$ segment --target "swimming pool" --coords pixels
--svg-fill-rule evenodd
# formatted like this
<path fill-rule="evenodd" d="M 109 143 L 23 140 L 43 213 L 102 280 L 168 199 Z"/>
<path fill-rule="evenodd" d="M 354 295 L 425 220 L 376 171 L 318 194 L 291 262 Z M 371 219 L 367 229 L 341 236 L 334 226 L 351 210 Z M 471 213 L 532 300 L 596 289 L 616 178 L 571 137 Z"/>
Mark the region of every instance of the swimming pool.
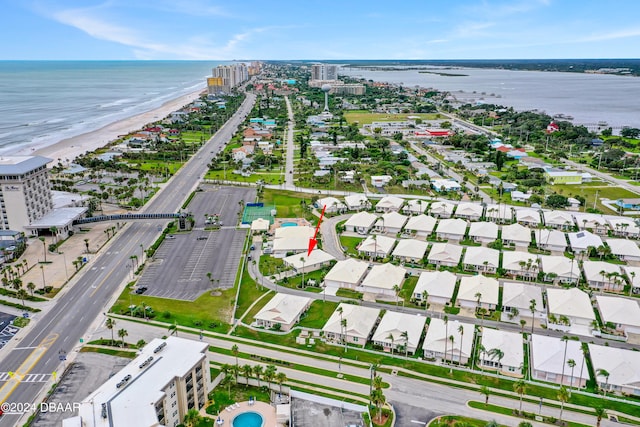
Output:
<path fill-rule="evenodd" d="M 232 422 L 233 427 L 262 427 L 263 423 L 263 419 L 261 415 L 255 412 L 245 412 L 235 417 Z"/>
<path fill-rule="evenodd" d="M 294 222 L 286 222 L 281 224 L 281 227 L 291 227 L 298 226 L 298 224 Z"/>

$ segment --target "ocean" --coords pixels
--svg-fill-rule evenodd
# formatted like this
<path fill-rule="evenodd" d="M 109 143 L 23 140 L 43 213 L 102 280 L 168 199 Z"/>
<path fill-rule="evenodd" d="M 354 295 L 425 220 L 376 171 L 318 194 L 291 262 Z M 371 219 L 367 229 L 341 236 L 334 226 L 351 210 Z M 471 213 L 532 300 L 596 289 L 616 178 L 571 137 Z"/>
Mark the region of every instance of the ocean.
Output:
<path fill-rule="evenodd" d="M 421 86 L 434 88 L 443 91 L 448 91 L 458 99 L 470 103 L 494 103 L 520 110 L 534 110 L 543 111 L 552 116 L 561 114 L 574 117 L 573 124 L 588 124 L 590 128 L 597 128 L 598 122 L 606 122 L 615 129 L 624 126 L 640 128 L 640 77 L 561 72 L 519 71 L 496 69 L 460 68 L 428 68 L 429 73 L 421 73 L 417 70 L 381 71 L 342 67 L 338 74 L 364 78 L 380 82 L 401 83 L 407 87 Z M 435 74 L 435 73 L 460 74 L 455 76 Z"/>
<path fill-rule="evenodd" d="M 212 61 L 0 61 L 0 154 L 10 154 L 27 145 L 39 148 L 53 144 L 64 139 L 98 129 L 108 124 L 158 107 L 169 100 L 206 87 L 206 77 L 211 75 L 212 68 L 223 63 Z"/>

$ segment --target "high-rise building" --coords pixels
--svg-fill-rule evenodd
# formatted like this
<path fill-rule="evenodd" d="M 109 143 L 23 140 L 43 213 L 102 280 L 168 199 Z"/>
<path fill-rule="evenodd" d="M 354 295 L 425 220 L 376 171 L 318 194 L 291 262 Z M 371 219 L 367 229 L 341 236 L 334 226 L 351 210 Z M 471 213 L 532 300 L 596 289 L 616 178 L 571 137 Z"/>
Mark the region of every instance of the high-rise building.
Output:
<path fill-rule="evenodd" d="M 337 71 L 337 66 L 328 64 L 314 64 L 311 68 L 311 80 L 337 80 L 338 76 Z"/>
<path fill-rule="evenodd" d="M 208 392 L 211 386 L 209 363 L 207 356 L 208 344 L 204 342 L 175 337 L 164 339 L 155 339 L 145 346 L 137 357 L 119 372 L 109 379 L 80 403 L 78 416 L 67 420 L 65 425 L 79 426 L 90 425 L 129 427 L 165 426 L 174 427 L 180 424 L 190 409 L 200 410 L 206 404 Z"/>
<path fill-rule="evenodd" d="M 25 226 L 41 218 L 53 210 L 53 201 L 48 174 L 46 166 L 52 160 L 41 156 L 6 156 L 0 158 L 0 230 L 6 230 L 25 231 Z"/>
<path fill-rule="evenodd" d="M 236 64 L 227 65 L 215 67 L 212 71 L 212 78 L 208 78 L 208 91 L 210 94 L 223 93 L 229 93 L 234 88 L 248 79 L 249 75 L 247 66 L 243 63 L 238 63 Z"/>

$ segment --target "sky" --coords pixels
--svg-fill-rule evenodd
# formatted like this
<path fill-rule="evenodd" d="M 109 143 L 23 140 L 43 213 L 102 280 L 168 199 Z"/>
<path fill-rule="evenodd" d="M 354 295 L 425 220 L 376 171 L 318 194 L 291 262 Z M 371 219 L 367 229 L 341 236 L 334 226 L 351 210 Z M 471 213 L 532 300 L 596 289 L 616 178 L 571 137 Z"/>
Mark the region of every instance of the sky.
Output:
<path fill-rule="evenodd" d="M 640 58 L 640 0 L 470 0 L 407 0 L 393 1 L 371 0 L 277 0 L 273 1 L 239 0 L 54 0 L 0 0 L 2 15 L 0 59 L 61 60 L 172 60 L 176 59 L 209 60 L 260 59 L 264 60 L 325 59 L 541 59 L 564 58 Z"/>

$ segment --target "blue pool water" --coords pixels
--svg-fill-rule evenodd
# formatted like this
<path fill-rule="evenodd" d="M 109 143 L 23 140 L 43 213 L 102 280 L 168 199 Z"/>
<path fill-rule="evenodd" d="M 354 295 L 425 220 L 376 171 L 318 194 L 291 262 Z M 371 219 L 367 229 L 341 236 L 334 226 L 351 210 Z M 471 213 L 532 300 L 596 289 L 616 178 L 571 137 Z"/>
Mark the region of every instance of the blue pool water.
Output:
<path fill-rule="evenodd" d="M 298 224 L 294 222 L 285 222 L 287 223 L 283 223 L 282 222 L 281 227 L 291 227 L 298 226 Z"/>
<path fill-rule="evenodd" d="M 246 412 L 239 415 L 234 418 L 232 423 L 233 427 L 262 427 L 263 423 L 263 420 L 261 415 L 255 412 Z"/>

